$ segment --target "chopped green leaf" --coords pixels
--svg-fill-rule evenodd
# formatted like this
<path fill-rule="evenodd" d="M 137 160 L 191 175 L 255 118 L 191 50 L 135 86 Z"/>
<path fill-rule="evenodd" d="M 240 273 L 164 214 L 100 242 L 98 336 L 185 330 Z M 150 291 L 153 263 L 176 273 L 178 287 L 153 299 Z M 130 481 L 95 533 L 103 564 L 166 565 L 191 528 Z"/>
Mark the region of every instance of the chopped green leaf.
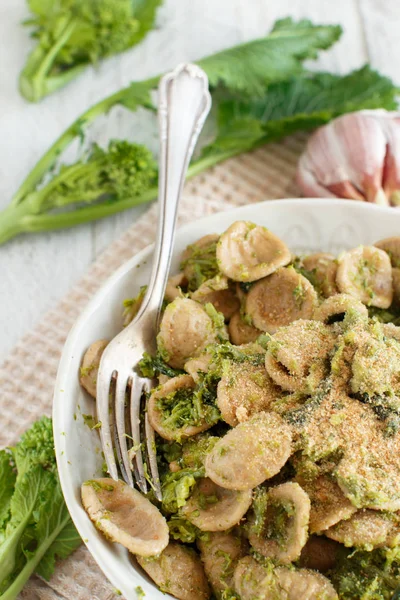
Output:
<path fill-rule="evenodd" d="M 185 505 L 186 501 L 189 497 L 194 486 L 197 480 L 205 476 L 204 468 L 196 469 L 186 468 L 174 473 L 168 473 L 162 477 L 162 492 L 163 496 L 162 505 L 163 511 L 170 514 L 178 512 L 179 508 Z"/>

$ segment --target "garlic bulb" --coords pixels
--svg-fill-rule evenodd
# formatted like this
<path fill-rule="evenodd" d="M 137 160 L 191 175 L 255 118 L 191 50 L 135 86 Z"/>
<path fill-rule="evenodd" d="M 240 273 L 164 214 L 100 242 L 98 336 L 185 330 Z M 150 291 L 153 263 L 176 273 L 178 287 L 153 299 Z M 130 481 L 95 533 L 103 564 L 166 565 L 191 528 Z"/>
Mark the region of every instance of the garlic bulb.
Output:
<path fill-rule="evenodd" d="M 344 115 L 317 130 L 310 138 L 298 164 L 297 181 L 305 195 L 311 197 L 337 197 L 370 202 L 385 206 L 400 206 L 400 112 L 390 112 L 383 110 L 365 110 Z"/>

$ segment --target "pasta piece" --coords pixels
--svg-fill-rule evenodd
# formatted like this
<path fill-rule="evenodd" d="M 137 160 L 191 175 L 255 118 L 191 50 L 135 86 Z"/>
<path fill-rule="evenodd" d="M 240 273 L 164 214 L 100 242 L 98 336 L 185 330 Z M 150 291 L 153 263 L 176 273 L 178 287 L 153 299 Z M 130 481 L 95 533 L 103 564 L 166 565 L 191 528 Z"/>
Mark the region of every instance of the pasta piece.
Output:
<path fill-rule="evenodd" d="M 396 326 L 392 323 L 388 323 L 386 324 L 382 324 L 382 330 L 385 336 L 389 338 L 392 338 L 400 342 L 400 327 Z"/>
<path fill-rule="evenodd" d="M 284 390 L 309 394 L 313 392 L 327 375 L 326 356 L 335 343 L 335 337 L 330 328 L 316 321 L 304 320 L 299 320 L 289 326 L 280 328 L 268 345 L 265 364 L 266 369 L 272 380 Z"/>
<path fill-rule="evenodd" d="M 264 366 L 257 366 L 250 363 L 234 363 L 230 362 L 225 365 L 221 379 L 218 384 L 217 389 L 217 405 L 220 410 L 223 420 L 233 427 L 239 423 L 245 421 L 255 414 L 269 409 L 272 402 L 276 400 L 280 395 L 280 391 L 274 384 L 266 372 Z"/>
<path fill-rule="evenodd" d="M 160 326 L 160 331 L 157 337 L 157 344 L 162 356 L 171 367 L 178 368 L 183 368 L 188 359 L 199 356 L 207 345 L 216 341 L 218 334 L 225 335 L 225 331 L 221 329 L 217 330 L 212 319 L 200 304 L 188 298 L 178 298 L 166 307 Z"/>
<path fill-rule="evenodd" d="M 246 300 L 246 312 L 255 327 L 272 334 L 276 332 L 279 327 L 285 326 L 299 319 L 311 319 L 317 304 L 318 299 L 316 291 L 307 279 L 298 273 L 292 268 L 281 268 L 270 276 L 257 282 L 251 287 Z"/>
<path fill-rule="evenodd" d="M 208 429 L 215 423 L 213 421 L 209 422 L 203 415 L 197 415 L 193 406 L 192 397 L 195 384 L 190 375 L 181 375 L 171 379 L 153 391 L 149 399 L 147 410 L 149 421 L 155 431 L 163 438 L 169 440 L 179 440 L 195 435 Z"/>
<path fill-rule="evenodd" d="M 332 540 L 322 536 L 314 535 L 310 536 L 302 550 L 299 562 L 300 567 L 316 570 L 322 573 L 324 573 L 333 569 L 337 561 L 341 546 Z"/>
<path fill-rule="evenodd" d="M 221 598 L 222 593 L 233 588 L 233 573 L 238 562 L 246 553 L 246 546 L 243 541 L 232 533 L 222 532 L 217 533 L 210 533 L 205 540 L 199 540 L 198 545 L 205 572 L 214 592 L 218 599 Z"/>
<path fill-rule="evenodd" d="M 263 566 L 252 557 L 246 556 L 239 561 L 234 573 L 234 588 L 242 600 L 338 600 L 338 595 L 329 580 L 321 574 L 307 569 L 294 569 L 283 567 L 278 567 L 274 569 L 269 569 Z"/>
<path fill-rule="evenodd" d="M 394 340 L 377 339 L 370 335 L 365 343 L 359 343 L 354 355 L 352 365 L 352 375 L 350 382 L 351 393 L 358 394 L 362 397 L 363 393 L 372 398 L 375 396 L 382 396 L 381 402 L 383 406 L 393 408 L 396 410 L 400 409 L 400 399 L 396 397 L 400 391 L 400 387 L 398 374 L 400 367 L 400 346 L 398 342 Z"/>
<path fill-rule="evenodd" d="M 101 478 L 87 481 L 83 484 L 81 490 L 82 504 L 95 526 L 111 541 L 120 543 L 131 552 L 145 557 L 156 556 L 167 547 L 169 539 L 169 530 L 165 519 L 157 508 L 142 494 L 121 481 L 116 481 L 110 478 Z"/>
<path fill-rule="evenodd" d="M 234 345 L 240 345 L 250 343 L 255 341 L 262 333 L 262 331 L 247 323 L 243 320 L 241 314 L 240 310 L 237 310 L 232 316 L 230 320 L 228 328 L 230 340 Z"/>
<path fill-rule="evenodd" d="M 322 322 L 326 324 L 331 324 L 337 321 L 342 321 L 347 311 L 351 309 L 368 318 L 368 310 L 364 304 L 349 294 L 342 293 L 332 296 L 320 304 L 320 306 L 316 308 L 314 315 L 314 320 Z"/>
<path fill-rule="evenodd" d="M 246 490 L 255 488 L 264 481 L 276 475 L 286 462 L 292 452 L 291 447 L 292 435 L 290 427 L 276 414 L 263 412 L 257 414 L 247 421 L 238 425 L 219 440 L 207 456 L 205 462 L 206 475 L 216 483 L 222 487 L 235 490 Z"/>
<path fill-rule="evenodd" d="M 226 277 L 222 275 L 218 275 L 204 282 L 196 291 L 191 294 L 192 299 L 202 304 L 212 303 L 218 312 L 221 312 L 224 316 L 225 320 L 229 320 L 232 316 L 240 307 L 240 301 L 235 294 Z"/>
<path fill-rule="evenodd" d="M 387 308 L 391 305 L 393 297 L 392 278 L 392 270 L 389 256 L 382 250 L 372 246 L 360 246 L 343 254 L 339 259 L 339 264 L 337 274 L 337 284 L 340 292 L 349 294 L 363 303 L 369 306 L 374 306 L 382 308 Z"/>
<path fill-rule="evenodd" d="M 393 295 L 393 303 L 397 305 L 398 307 L 400 304 L 400 268 L 392 268 L 392 273 Z"/>
<path fill-rule="evenodd" d="M 313 479 L 306 479 L 297 475 L 296 479 L 307 493 L 311 502 L 309 525 L 309 529 L 310 533 L 317 533 L 324 532 L 339 522 L 350 518 L 357 510 L 357 509 L 344 494 L 336 482 L 325 473 Z"/>
<path fill-rule="evenodd" d="M 204 282 L 218 274 L 218 268 L 216 256 L 216 246 L 219 239 L 219 234 L 209 234 L 204 236 L 191 245 L 187 247 L 182 256 L 181 267 L 188 282 L 189 290 L 193 291 L 199 288 Z"/>
<path fill-rule="evenodd" d="M 305 257 L 302 261 L 304 268 L 308 271 L 312 273 L 317 288 L 325 298 L 332 296 L 338 293 L 336 282 L 337 262 L 334 256 L 328 253 L 317 253 Z"/>
<path fill-rule="evenodd" d="M 398 438 L 394 444 L 391 438 L 386 439 L 382 436 L 379 440 L 367 440 L 364 444 L 354 448 L 354 452 L 348 452 L 341 461 L 336 471 L 336 477 L 343 492 L 353 505 L 359 508 L 370 508 L 374 510 L 393 511 L 400 511 L 400 478 L 399 449 Z"/>
<path fill-rule="evenodd" d="M 230 226 L 221 236 L 217 246 L 217 258 L 220 269 L 226 276 L 235 281 L 248 282 L 257 280 L 269 275 L 281 267 L 288 264 L 291 259 L 291 254 L 288 248 L 280 239 L 265 228 L 246 221 L 237 221 Z"/>
<path fill-rule="evenodd" d="M 239 560 L 234 571 L 233 580 L 233 586 L 235 591 L 239 596 L 241 600 L 281 600 L 277 586 L 277 578 L 275 574 L 275 570 L 267 569 L 250 556 L 245 556 Z"/>
<path fill-rule="evenodd" d="M 212 359 L 211 354 L 204 352 L 197 357 L 190 359 L 185 363 L 184 368 L 186 372 L 190 374 L 195 382 L 197 383 L 199 379 L 199 374 L 203 373 L 207 373 Z"/>
<path fill-rule="evenodd" d="M 94 398 L 96 398 L 96 392 L 97 378 L 101 357 L 109 341 L 104 339 L 93 342 L 85 353 L 80 367 L 79 380 L 82 387 Z"/>
<path fill-rule="evenodd" d="M 321 574 L 310 570 L 305 569 L 293 570 L 288 568 L 280 567 L 276 569 L 278 582 L 278 588 L 280 592 L 282 600 L 312 600 L 338 600 L 338 596 L 333 586 L 327 578 Z"/>
<path fill-rule="evenodd" d="M 306 543 L 308 536 L 308 526 L 310 514 L 310 498 L 297 482 L 287 482 L 272 488 L 268 493 L 267 506 L 262 533 L 251 532 L 251 520 L 250 527 L 249 542 L 254 549 L 262 555 L 273 559 L 283 564 L 288 564 L 299 559 L 303 547 Z"/>
<path fill-rule="evenodd" d="M 389 256 L 391 263 L 394 268 L 400 268 L 400 237 L 396 236 L 392 237 L 386 238 L 375 243 L 374 246 L 386 252 Z"/>
<path fill-rule="evenodd" d="M 212 532 L 225 531 L 238 524 L 250 507 L 252 500 L 252 494 L 251 490 L 241 491 L 228 490 L 220 487 L 208 478 L 203 478 L 197 484 L 191 496 L 181 510 L 182 514 L 192 523 L 202 531 L 208 531 Z"/>
<path fill-rule="evenodd" d="M 355 547 L 362 548 L 369 551 L 376 548 L 389 547 L 393 547 L 399 544 L 400 538 L 400 525 L 399 518 L 392 513 L 384 513 L 367 509 L 362 509 L 354 514 L 350 519 L 340 522 L 333 527 L 324 532 L 327 537 L 343 544 L 348 547 Z"/>
<path fill-rule="evenodd" d="M 165 293 L 165 298 L 168 302 L 172 302 L 178 297 L 183 297 L 184 295 L 181 288 L 187 285 L 187 280 L 185 275 L 182 272 L 170 277 L 169 276 L 167 283 Z"/>
<path fill-rule="evenodd" d="M 171 542 L 163 552 L 156 558 L 148 559 L 138 556 L 136 557 L 139 564 L 149 576 L 163 592 L 168 593 L 181 600 L 208 600 L 211 594 L 201 561 L 195 551 L 181 544 Z"/>

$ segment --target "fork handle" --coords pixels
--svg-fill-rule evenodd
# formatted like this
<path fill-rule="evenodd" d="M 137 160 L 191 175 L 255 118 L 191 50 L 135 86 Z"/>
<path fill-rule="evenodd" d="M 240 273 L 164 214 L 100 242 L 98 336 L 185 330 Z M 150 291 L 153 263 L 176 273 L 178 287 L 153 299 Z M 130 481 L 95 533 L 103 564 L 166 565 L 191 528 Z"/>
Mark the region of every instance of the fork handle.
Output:
<path fill-rule="evenodd" d="M 159 204 L 158 227 L 151 274 L 147 291 L 137 318 L 138 319 L 145 313 L 153 317 L 154 326 L 158 327 L 164 295 L 170 268 L 179 202 L 189 164 L 195 145 L 211 106 L 211 98 L 208 88 L 208 78 L 204 71 L 195 64 L 182 64 L 161 79 L 158 90 L 159 94 L 158 107 L 160 142 L 159 175 Z"/>

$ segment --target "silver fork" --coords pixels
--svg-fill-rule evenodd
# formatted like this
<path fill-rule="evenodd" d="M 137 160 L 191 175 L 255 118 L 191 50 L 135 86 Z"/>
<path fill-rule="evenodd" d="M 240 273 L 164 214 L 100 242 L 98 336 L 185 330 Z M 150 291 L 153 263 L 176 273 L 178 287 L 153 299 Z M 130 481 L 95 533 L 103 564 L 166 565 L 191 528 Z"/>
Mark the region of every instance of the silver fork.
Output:
<path fill-rule="evenodd" d="M 101 427 L 100 431 L 102 446 L 109 473 L 112 478 L 118 479 L 118 471 L 114 451 L 115 449 L 122 476 L 126 482 L 133 487 L 132 469 L 141 492 L 148 493 L 148 481 L 160 501 L 162 497 L 155 450 L 155 436 L 143 406 L 143 395 L 154 387 L 154 381 L 140 375 L 137 366 L 144 352 L 154 354 L 156 350 L 156 337 L 171 260 L 178 206 L 188 166 L 198 137 L 211 106 L 211 98 L 208 89 L 208 79 L 203 70 L 192 64 L 183 64 L 162 78 L 159 85 L 158 109 L 160 138 L 159 199 L 158 229 L 149 284 L 140 309 L 134 321 L 115 337 L 107 347 L 101 359 L 97 380 L 97 412 Z M 142 444 L 143 436 L 146 444 Z"/>

